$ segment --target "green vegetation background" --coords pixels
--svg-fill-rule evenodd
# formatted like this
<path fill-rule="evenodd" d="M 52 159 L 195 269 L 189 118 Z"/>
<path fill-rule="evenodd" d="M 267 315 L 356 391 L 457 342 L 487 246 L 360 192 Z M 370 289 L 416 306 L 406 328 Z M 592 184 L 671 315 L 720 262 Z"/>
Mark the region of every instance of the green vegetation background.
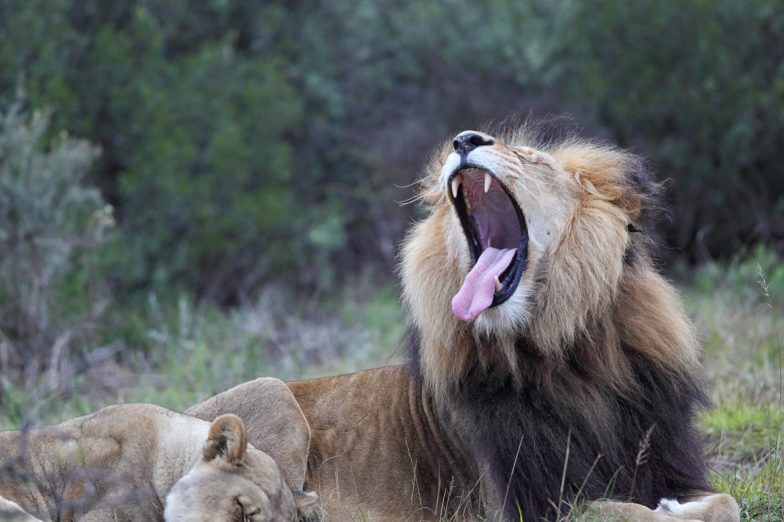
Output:
<path fill-rule="evenodd" d="M 784 311 L 784 4 L 779 0 L 593 1 L 398 2 L 393 0 L 316 2 L 28 0 L 0 0 L 0 428 L 81 414 L 113 401 L 149 401 L 180 409 L 213 392 L 262 374 L 298 378 L 399 361 L 397 344 L 405 327 L 394 275 L 396 246 L 418 208 L 406 204 L 431 149 L 459 129 L 516 124 L 530 115 L 545 119 L 550 136 L 571 132 L 616 143 L 646 156 L 660 180 L 667 180 L 669 217 L 661 222 L 663 268 L 679 282 L 704 341 L 706 367 L 717 408 L 701 420 L 714 468 L 714 484 L 742 500 L 745 519 L 784 519 L 782 324 Z"/>

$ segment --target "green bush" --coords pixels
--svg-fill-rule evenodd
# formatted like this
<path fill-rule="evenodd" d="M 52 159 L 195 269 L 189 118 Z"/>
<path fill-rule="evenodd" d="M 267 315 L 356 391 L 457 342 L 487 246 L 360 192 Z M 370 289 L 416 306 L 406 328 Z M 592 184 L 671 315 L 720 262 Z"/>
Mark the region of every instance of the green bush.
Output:
<path fill-rule="evenodd" d="M 784 3 L 777 0 L 762 0 L 749 3 L 726 0 L 691 0 L 679 2 L 602 0 L 597 2 L 570 4 L 569 22 L 559 34 L 565 48 L 564 72 L 557 82 L 584 111 L 607 127 L 614 141 L 650 156 L 660 177 L 672 179 L 673 219 L 668 228 L 672 244 L 697 261 L 733 256 L 739 246 L 784 240 L 784 176 L 780 175 L 784 153 L 784 70 L 781 51 L 784 47 Z"/>
<path fill-rule="evenodd" d="M 784 237 L 784 176 L 780 176 L 784 147 L 784 3 L 764 0 L 747 5 L 730 0 L 554 2 L 501 0 L 489 3 L 452 0 L 442 3 L 348 0 L 316 3 L 217 1 L 8 0 L 0 3 L 0 106 L 11 100 L 21 80 L 33 107 L 54 107 L 52 136 L 64 128 L 99 145 L 104 153 L 91 170 L 91 180 L 117 210 L 121 241 L 113 253 L 114 280 L 121 291 L 180 288 L 223 303 L 235 303 L 274 280 L 300 289 L 326 288 L 374 265 L 391 274 L 396 245 L 415 210 L 396 204 L 414 195 L 411 187 L 432 147 L 455 131 L 527 116 L 573 111 L 585 135 L 604 137 L 649 157 L 660 178 L 672 178 L 672 221 L 665 225 L 676 250 L 664 252 L 693 261 L 732 257 L 737 247 L 760 243 L 781 244 Z"/>
<path fill-rule="evenodd" d="M 71 138 L 64 133 L 50 140 L 45 139 L 49 117 L 47 113 L 38 111 L 30 115 L 21 110 L 21 103 L 16 103 L 7 111 L 0 114 L 0 372 L 9 376 L 11 370 L 25 368 L 28 377 L 37 377 L 37 370 L 51 369 L 51 382 L 57 387 L 70 362 L 69 352 L 87 347 L 93 336 L 94 323 L 101 315 L 107 303 L 104 285 L 96 273 L 97 256 L 113 224 L 112 209 L 103 200 L 98 190 L 85 185 L 84 179 L 98 151 L 85 141 Z"/>
<path fill-rule="evenodd" d="M 254 288 L 272 273 L 291 277 L 299 265 L 286 261 L 306 259 L 306 233 L 309 220 L 317 217 L 298 201 L 297 187 L 303 182 L 294 178 L 291 146 L 283 136 L 301 120 L 301 108 L 274 61 L 261 62 L 242 59 L 227 42 L 208 46 L 166 69 L 141 93 L 135 121 L 147 123 L 120 183 L 123 222 L 130 266 L 122 272 L 134 282 L 151 283 L 158 288 L 175 281 L 221 302 L 245 288 Z"/>

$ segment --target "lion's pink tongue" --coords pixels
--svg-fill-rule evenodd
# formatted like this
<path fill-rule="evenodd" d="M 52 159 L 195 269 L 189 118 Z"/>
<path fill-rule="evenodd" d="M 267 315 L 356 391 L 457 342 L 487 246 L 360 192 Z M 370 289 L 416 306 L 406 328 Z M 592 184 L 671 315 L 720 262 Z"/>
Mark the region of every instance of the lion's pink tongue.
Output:
<path fill-rule="evenodd" d="M 466 277 L 461 288 L 452 300 L 452 308 L 455 315 L 462 320 L 466 321 L 473 320 L 492 304 L 495 288 L 495 277 L 500 276 L 510 264 L 517 250 L 516 248 L 506 249 L 499 249 L 488 247 L 481 254 L 476 264 Z"/>

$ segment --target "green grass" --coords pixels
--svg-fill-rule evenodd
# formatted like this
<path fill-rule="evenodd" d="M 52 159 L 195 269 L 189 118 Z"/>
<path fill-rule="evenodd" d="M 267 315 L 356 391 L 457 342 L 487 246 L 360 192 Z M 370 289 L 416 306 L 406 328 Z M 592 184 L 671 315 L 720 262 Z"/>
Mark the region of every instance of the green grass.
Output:
<path fill-rule="evenodd" d="M 48 423 L 85 413 L 114 402 L 153 402 L 179 411 L 205 397 L 256 376 L 269 375 L 289 379 L 313 377 L 394 363 L 402 359 L 397 347 L 406 327 L 394 287 L 377 287 L 364 280 L 337 297 L 305 303 L 291 299 L 283 290 L 269 289 L 257 301 L 227 313 L 211 307 L 195 307 L 187 297 L 161 302 L 154 297 L 116 317 L 111 326 L 122 333 L 120 365 L 111 356 L 78 375 L 65 393 L 46 393 L 46 375 L 25 389 L 0 377 L 4 406 L 0 419 L 1 428 L 17 428 L 27 419 Z M 726 265 L 708 264 L 696 271 L 684 271 L 678 279 L 686 306 L 698 329 L 704 350 L 704 364 L 714 408 L 700 416 L 699 427 L 705 438 L 713 486 L 736 497 L 741 507 L 742 520 L 784 521 L 784 409 L 782 378 L 784 319 L 784 265 L 768 250 L 759 250 Z"/>
<path fill-rule="evenodd" d="M 716 488 L 732 495 L 740 503 L 742 520 L 773 521 L 784 520 L 784 400 L 782 396 L 783 384 L 784 336 L 784 264 L 768 250 L 759 249 L 745 258 L 734 261 L 727 266 L 708 264 L 688 278 L 683 288 L 686 304 L 697 326 L 705 352 L 704 363 L 715 408 L 701 415 L 700 426 L 705 436 L 712 471 L 711 478 Z"/>

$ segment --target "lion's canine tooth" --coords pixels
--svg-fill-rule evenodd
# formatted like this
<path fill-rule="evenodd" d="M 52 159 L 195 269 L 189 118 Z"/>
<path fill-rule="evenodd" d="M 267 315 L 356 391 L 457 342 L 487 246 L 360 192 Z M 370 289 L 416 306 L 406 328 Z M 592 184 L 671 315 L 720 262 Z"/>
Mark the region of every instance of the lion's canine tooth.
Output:
<path fill-rule="evenodd" d="M 452 178 L 451 186 L 452 192 L 454 198 L 457 198 L 459 187 L 461 183 L 461 179 L 460 175 L 457 175 Z"/>
<path fill-rule="evenodd" d="M 494 277 L 495 287 L 496 293 L 500 291 L 502 287 L 502 285 L 497 275 Z"/>
<path fill-rule="evenodd" d="M 484 191 L 486 194 L 489 190 L 491 185 L 492 179 L 491 175 L 489 173 L 485 173 L 484 182 Z"/>

